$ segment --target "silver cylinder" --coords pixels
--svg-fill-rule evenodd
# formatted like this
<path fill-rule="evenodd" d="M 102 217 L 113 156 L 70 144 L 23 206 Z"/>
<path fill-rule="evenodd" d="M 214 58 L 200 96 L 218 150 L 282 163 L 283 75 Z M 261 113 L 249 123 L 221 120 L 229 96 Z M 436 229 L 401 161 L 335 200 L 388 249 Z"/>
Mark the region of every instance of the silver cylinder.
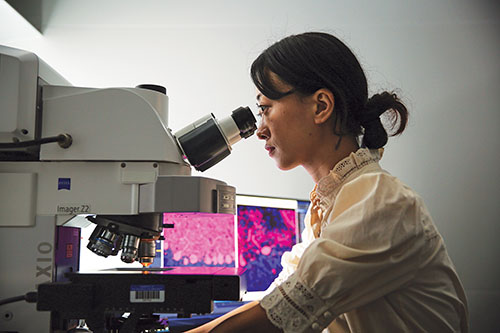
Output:
<path fill-rule="evenodd" d="M 139 237 L 132 235 L 128 234 L 123 237 L 122 245 L 122 249 L 121 260 L 126 263 L 131 263 L 135 261 L 137 256 L 140 239 Z"/>
<path fill-rule="evenodd" d="M 156 253 L 156 244 L 154 240 L 150 239 L 143 239 L 140 243 L 138 256 L 139 258 L 139 262 L 145 266 L 148 266 L 153 263 Z"/>
<path fill-rule="evenodd" d="M 89 239 L 89 243 L 86 247 L 93 252 L 101 256 L 106 257 L 113 253 L 114 247 L 114 243 L 118 235 L 106 228 L 101 226 L 96 226 L 92 234 Z"/>

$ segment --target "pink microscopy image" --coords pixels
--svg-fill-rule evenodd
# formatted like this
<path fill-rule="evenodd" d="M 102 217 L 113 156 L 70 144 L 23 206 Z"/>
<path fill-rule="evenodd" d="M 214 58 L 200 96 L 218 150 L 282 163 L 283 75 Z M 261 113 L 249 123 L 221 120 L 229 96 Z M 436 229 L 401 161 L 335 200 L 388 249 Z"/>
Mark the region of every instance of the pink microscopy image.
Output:
<path fill-rule="evenodd" d="M 235 237 L 234 216 L 226 214 L 184 213 L 164 213 L 164 223 L 174 224 L 174 228 L 164 229 L 164 266 L 200 266 L 235 267 Z"/>
<path fill-rule="evenodd" d="M 282 268 L 280 261 L 282 255 L 285 251 L 289 251 L 296 242 L 297 229 L 296 216 L 296 210 L 253 206 L 238 205 L 238 244 L 239 266 L 247 269 L 246 273 L 247 279 L 247 291 L 259 291 L 266 290 L 273 280 L 278 275 Z"/>

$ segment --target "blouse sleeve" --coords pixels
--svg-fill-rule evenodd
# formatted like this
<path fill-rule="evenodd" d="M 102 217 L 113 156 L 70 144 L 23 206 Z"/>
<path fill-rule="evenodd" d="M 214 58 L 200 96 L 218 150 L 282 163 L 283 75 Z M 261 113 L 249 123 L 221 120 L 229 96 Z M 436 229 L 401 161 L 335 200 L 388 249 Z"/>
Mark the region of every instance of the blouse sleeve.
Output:
<path fill-rule="evenodd" d="M 322 231 L 321 236 L 312 242 L 304 252 L 296 270 L 287 280 L 262 299 L 261 305 L 274 325 L 288 332 L 320 331 L 339 315 L 366 304 L 395 290 L 413 278 L 421 262 L 420 253 L 425 241 L 423 226 L 420 222 L 421 216 L 420 201 L 413 191 L 401 184 L 396 178 L 384 173 L 372 173 L 363 175 L 344 185 L 338 194 L 332 210 L 326 212 L 327 225 Z"/>

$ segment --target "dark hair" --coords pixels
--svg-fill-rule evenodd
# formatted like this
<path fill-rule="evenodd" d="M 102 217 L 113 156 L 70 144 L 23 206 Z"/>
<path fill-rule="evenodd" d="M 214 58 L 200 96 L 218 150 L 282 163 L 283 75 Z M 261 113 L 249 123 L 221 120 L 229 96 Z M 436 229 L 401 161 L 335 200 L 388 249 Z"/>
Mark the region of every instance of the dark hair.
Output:
<path fill-rule="evenodd" d="M 355 56 L 345 44 L 335 37 L 326 33 L 310 32 L 301 34 L 289 36 L 275 43 L 261 53 L 251 66 L 251 76 L 255 85 L 263 95 L 273 100 L 277 100 L 293 92 L 305 95 L 310 95 L 322 88 L 328 88 L 334 95 L 335 100 L 334 113 L 334 133 L 340 136 L 348 134 L 356 136 L 363 134 L 363 146 L 370 148 L 381 148 L 387 143 L 388 134 L 381 122 L 380 115 L 390 110 L 389 127 L 393 132 L 389 135 L 396 135 L 402 133 L 406 126 L 409 112 L 394 93 L 384 92 L 368 99 L 367 81 L 361 66 Z M 272 80 L 271 73 L 275 74 L 285 83 L 293 87 L 291 91 L 283 92 L 278 90 Z"/>

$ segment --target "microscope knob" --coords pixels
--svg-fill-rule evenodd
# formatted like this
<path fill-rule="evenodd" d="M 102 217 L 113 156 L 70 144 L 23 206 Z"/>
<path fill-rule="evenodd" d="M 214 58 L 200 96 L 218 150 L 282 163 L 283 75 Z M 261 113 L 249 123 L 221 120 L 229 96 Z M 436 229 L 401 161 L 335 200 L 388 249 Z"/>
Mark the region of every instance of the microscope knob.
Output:
<path fill-rule="evenodd" d="M 150 90 L 162 93 L 162 94 L 166 95 L 166 88 L 163 86 L 151 84 L 142 84 L 135 87 L 138 88 Z"/>

